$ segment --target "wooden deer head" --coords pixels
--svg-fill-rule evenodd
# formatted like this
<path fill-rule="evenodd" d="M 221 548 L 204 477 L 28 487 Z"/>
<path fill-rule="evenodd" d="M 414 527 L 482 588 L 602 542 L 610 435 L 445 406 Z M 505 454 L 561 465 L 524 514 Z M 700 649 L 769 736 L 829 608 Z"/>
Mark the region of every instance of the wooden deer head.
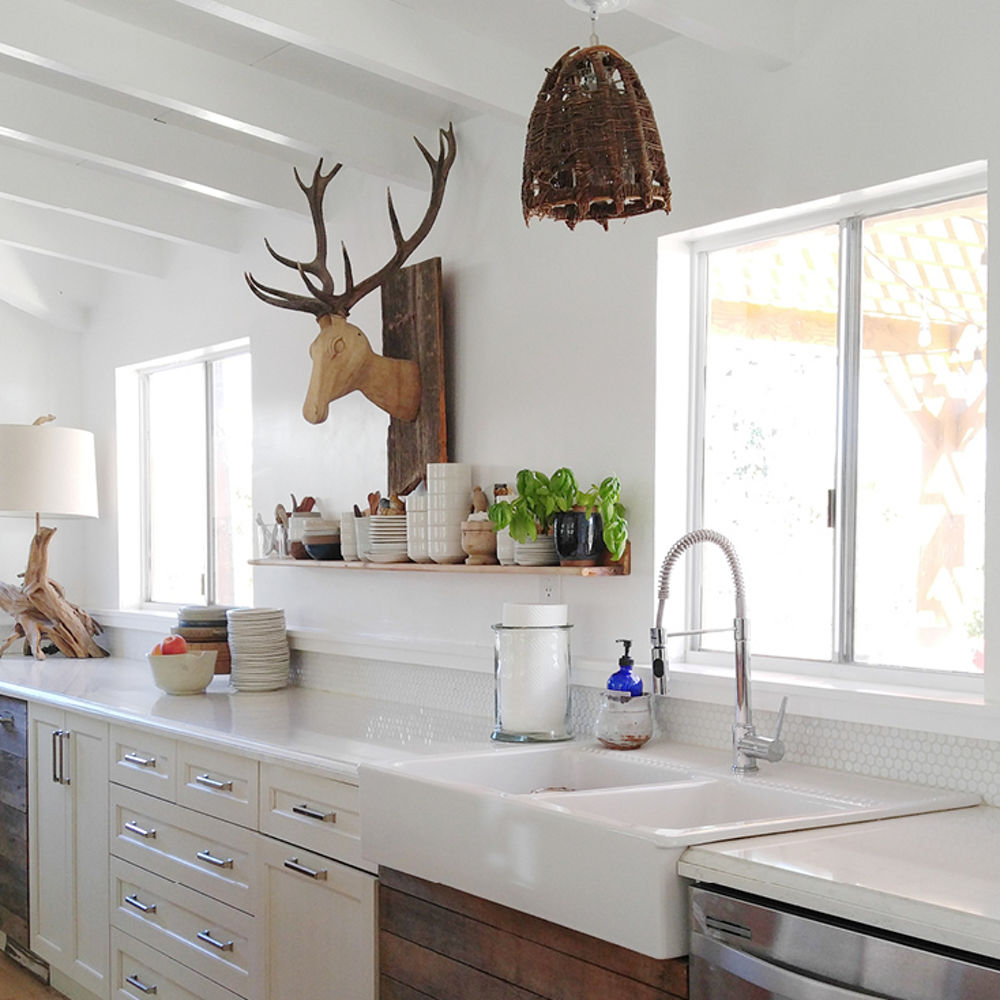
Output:
<path fill-rule="evenodd" d="M 316 235 L 316 254 L 311 262 L 298 262 L 277 253 L 265 238 L 265 246 L 274 259 L 298 272 L 310 294 L 304 295 L 279 290 L 260 283 L 248 271 L 244 276 L 254 295 L 271 305 L 308 312 L 316 316 L 321 329 L 310 348 L 313 367 L 303 411 L 306 420 L 315 424 L 326 420 L 330 402 L 357 389 L 396 419 L 414 421 L 420 408 L 421 394 L 420 368 L 418 362 L 384 357 L 375 353 L 363 331 L 346 321 L 350 310 L 361 298 L 382 285 L 390 275 L 399 270 L 431 230 L 443 199 L 446 181 L 455 157 L 456 147 L 453 126 L 439 132 L 439 153 L 435 159 L 418 139 L 414 139 L 430 168 L 432 183 L 428 206 L 421 222 L 408 238 L 404 238 L 393 204 L 391 190 L 387 190 L 389 220 L 396 249 L 394 254 L 382 268 L 355 284 L 348 251 L 342 242 L 345 290 L 335 294 L 334 282 L 327 265 L 327 240 L 322 203 L 326 187 L 343 165 L 338 162 L 328 174 L 322 174 L 323 160 L 318 162 L 311 185 L 304 184 L 296 169 L 295 178 L 308 201 Z"/>

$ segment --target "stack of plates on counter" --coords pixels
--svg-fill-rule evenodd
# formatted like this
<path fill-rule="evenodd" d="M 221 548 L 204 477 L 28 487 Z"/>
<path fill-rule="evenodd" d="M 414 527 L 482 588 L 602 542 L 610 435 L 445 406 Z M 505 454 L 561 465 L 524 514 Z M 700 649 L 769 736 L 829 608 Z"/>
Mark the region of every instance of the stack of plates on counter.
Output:
<path fill-rule="evenodd" d="M 229 643 L 232 657 L 231 683 L 238 691 L 267 691 L 285 687 L 288 681 L 289 669 L 289 652 L 283 610 L 264 608 L 240 608 L 227 611 Z"/>
<path fill-rule="evenodd" d="M 379 515 L 368 518 L 370 551 L 366 557 L 372 562 L 382 563 L 408 562 L 407 547 L 406 517 L 401 515 Z"/>

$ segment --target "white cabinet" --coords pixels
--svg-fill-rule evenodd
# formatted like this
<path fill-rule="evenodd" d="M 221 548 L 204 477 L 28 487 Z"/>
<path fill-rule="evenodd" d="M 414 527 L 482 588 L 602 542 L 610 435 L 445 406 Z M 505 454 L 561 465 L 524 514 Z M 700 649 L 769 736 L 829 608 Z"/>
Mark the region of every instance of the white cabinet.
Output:
<path fill-rule="evenodd" d="M 143 992 L 134 980 L 184 997 L 200 982 L 247 1000 L 374 1000 L 377 993 L 376 942 L 376 877 L 349 865 L 360 863 L 360 823 L 357 786 L 321 773 L 266 763 L 213 746 L 149 734 L 115 725 L 111 734 L 110 836 L 112 903 L 114 1000 Z M 150 957 L 160 955 L 155 970 Z"/>
<path fill-rule="evenodd" d="M 265 902 L 263 934 L 268 1000 L 299 1000 L 324 997 L 328 1000 L 372 1000 L 376 995 L 376 880 L 372 875 L 266 837 L 259 837 L 260 891 Z"/>
<path fill-rule="evenodd" d="M 32 949 L 56 969 L 100 998 L 108 998 L 109 940 L 108 790 L 107 723 L 34 703 L 29 706 L 29 750 L 31 779 L 29 786 L 29 852 Z"/>

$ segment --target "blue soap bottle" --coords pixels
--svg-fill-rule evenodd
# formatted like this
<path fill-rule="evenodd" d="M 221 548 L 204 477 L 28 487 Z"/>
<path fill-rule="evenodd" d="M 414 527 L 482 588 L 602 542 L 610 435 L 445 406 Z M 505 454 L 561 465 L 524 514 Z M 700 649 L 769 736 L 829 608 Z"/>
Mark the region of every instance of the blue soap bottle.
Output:
<path fill-rule="evenodd" d="M 624 692 L 634 697 L 640 696 L 644 693 L 642 679 L 633 675 L 632 670 L 634 662 L 629 654 L 632 641 L 628 639 L 619 639 L 615 641 L 623 644 L 624 651 L 619 660 L 619 669 L 609 677 L 607 684 L 607 690 Z"/>

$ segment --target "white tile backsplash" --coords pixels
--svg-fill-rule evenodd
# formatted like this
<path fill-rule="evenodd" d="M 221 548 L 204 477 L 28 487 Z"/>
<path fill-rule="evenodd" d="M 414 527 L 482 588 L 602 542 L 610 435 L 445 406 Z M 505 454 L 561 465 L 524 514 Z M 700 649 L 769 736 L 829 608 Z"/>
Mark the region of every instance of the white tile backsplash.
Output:
<path fill-rule="evenodd" d="M 975 793 L 992 805 L 1000 805 L 1000 742 L 918 732 L 889 726 L 834 721 L 787 714 L 783 736 L 788 761 Z M 470 716 L 469 739 L 476 739 L 484 732 L 483 719 L 493 719 L 493 678 L 486 673 L 298 651 L 293 654 L 293 681 L 303 686 L 427 707 L 428 711 Z M 725 748 L 731 744 L 732 707 L 666 697 L 657 710 L 662 733 L 674 741 L 701 746 Z M 600 690 L 591 687 L 573 686 L 572 725 L 577 735 L 593 733 L 600 702 Z M 765 736 L 773 732 L 777 713 L 756 710 L 754 722 Z"/>

